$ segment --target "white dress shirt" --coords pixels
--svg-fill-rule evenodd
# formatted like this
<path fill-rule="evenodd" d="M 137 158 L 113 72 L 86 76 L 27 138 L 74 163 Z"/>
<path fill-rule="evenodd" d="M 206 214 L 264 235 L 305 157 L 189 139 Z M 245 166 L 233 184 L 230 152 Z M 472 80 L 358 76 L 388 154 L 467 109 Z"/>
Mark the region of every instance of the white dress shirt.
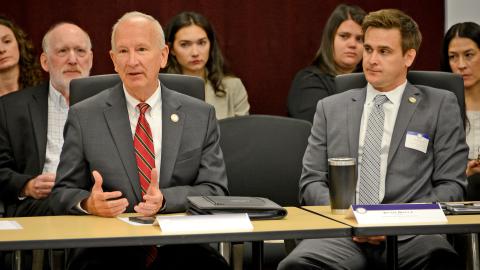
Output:
<path fill-rule="evenodd" d="M 469 147 L 469 152 L 468 159 L 477 159 L 480 154 L 480 111 L 466 111 L 467 119 L 468 119 L 467 126 L 466 142 Z"/>
<path fill-rule="evenodd" d="M 367 91 L 361 120 L 359 137 L 358 160 L 358 177 L 360 177 L 360 170 L 362 163 L 362 158 L 365 136 L 367 128 L 368 118 L 374 104 L 374 98 L 378 95 L 385 95 L 389 99 L 382 105 L 385 113 L 384 130 L 381 144 L 380 165 L 380 177 L 379 200 L 381 202 L 385 194 L 385 181 L 387 170 L 387 166 L 390 143 L 402 97 L 407 83 L 406 79 L 405 82 L 391 91 L 385 92 L 381 92 L 377 90 L 369 83 L 367 85 Z M 359 185 L 357 185 L 356 194 L 356 203 L 359 203 Z M 360 179 L 356 179 L 358 184 Z"/>
<path fill-rule="evenodd" d="M 59 162 L 60 154 L 64 143 L 63 132 L 68 113 L 69 106 L 64 96 L 52 86 L 51 82 L 49 86 L 48 105 L 47 136 L 46 150 L 44 167 L 42 172 L 45 173 L 49 172 L 54 173 L 56 172 Z"/>

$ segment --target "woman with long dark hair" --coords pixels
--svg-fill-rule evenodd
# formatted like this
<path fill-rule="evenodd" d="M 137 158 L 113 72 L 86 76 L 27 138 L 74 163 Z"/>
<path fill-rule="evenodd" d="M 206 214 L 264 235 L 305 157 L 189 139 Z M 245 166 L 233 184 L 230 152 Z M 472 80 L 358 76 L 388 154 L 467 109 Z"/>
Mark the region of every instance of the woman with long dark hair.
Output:
<path fill-rule="evenodd" d="M 366 14 L 360 7 L 342 4 L 340 4 L 335 9 L 330 16 L 323 30 L 321 44 L 313 60 L 311 65 L 299 71 L 296 75 L 292 83 L 288 98 L 287 104 L 289 116 L 313 122 L 317 102 L 325 97 L 337 93 L 334 83 L 334 78 L 336 75 L 349 73 L 356 71 L 363 55 L 363 34 L 361 25 Z"/>
<path fill-rule="evenodd" d="M 245 115 L 249 114 L 249 106 L 247 93 L 245 88 L 240 79 L 234 76 L 229 70 L 226 65 L 212 26 L 205 17 L 200 14 L 193 12 L 183 12 L 173 17 L 166 27 L 165 38 L 170 50 L 167 66 L 164 71 L 168 73 L 173 73 L 191 75 L 200 77 L 204 79 L 206 83 L 205 96 L 205 101 L 215 107 L 217 119 Z"/>
<path fill-rule="evenodd" d="M 38 61 L 35 55 L 33 46 L 31 41 L 27 39 L 27 36 L 22 29 L 11 20 L 7 19 L 6 17 L 0 16 L 0 96 L 24 88 L 39 84 L 42 80 L 42 75 Z"/>
<path fill-rule="evenodd" d="M 469 158 L 467 169 L 467 176 L 480 173 L 480 73 L 480 25 L 473 22 L 465 22 L 452 25 L 445 35 L 443 42 L 442 53 L 442 70 L 456 73 L 462 76 L 464 83 L 466 113 L 467 117 L 466 122 L 466 137 L 467 143 L 470 149 L 468 158 Z"/>

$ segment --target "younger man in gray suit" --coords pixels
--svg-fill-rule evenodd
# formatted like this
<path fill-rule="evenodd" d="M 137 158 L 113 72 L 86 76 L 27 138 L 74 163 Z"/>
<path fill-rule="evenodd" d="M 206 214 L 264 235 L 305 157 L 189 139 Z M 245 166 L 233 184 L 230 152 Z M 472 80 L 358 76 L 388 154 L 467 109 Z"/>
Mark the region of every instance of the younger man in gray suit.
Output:
<path fill-rule="evenodd" d="M 161 212 L 185 212 L 187 196 L 202 195 L 224 195 L 228 193 L 225 167 L 219 143 L 219 133 L 213 107 L 203 102 L 168 89 L 158 81 L 158 72 L 166 65 L 169 47 L 165 46 L 163 31 L 157 20 L 150 16 L 139 12 L 131 12 L 124 15 L 113 27 L 111 56 L 115 69 L 123 82 L 70 108 L 64 132 L 65 141 L 57 173 L 56 184 L 52 193 L 52 209 L 57 214 L 89 214 L 107 217 L 114 217 L 125 212 L 137 212 L 145 216 L 152 216 Z M 226 263 L 218 253 L 207 245 L 169 245 L 158 248 L 151 247 L 135 247 L 84 249 L 76 249 L 68 269 L 223 269 L 227 267 Z"/>
<path fill-rule="evenodd" d="M 408 16 L 399 10 L 381 10 L 367 15 L 362 26 L 365 35 L 364 40 L 363 67 L 368 84 L 363 89 L 355 89 L 326 98 L 318 103 L 312 131 L 303 161 L 303 171 L 300 183 L 300 198 L 303 205 L 329 205 L 328 178 L 328 157 L 358 157 L 358 178 L 356 196 L 357 203 L 367 204 L 388 203 L 432 202 L 462 200 L 466 184 L 465 167 L 468 151 L 459 108 L 454 94 L 448 91 L 422 86 L 411 85 L 406 79 L 408 68 L 412 65 L 421 43 L 421 36 L 417 24 Z M 302 241 L 290 255 L 280 263 L 279 269 L 385 269 L 385 236 L 330 239 L 310 239 Z M 457 255 L 445 238 L 439 235 L 425 235 L 401 238 L 398 243 L 399 250 L 398 257 L 400 269 L 458 269 L 460 264 Z"/>

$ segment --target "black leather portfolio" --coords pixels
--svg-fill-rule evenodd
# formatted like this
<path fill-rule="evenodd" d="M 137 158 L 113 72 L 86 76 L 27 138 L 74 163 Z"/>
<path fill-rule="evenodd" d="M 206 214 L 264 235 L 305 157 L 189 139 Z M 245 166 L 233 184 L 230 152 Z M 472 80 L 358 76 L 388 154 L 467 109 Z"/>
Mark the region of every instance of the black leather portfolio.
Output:
<path fill-rule="evenodd" d="M 439 203 L 442 207 L 442 209 L 446 215 L 461 215 L 476 214 L 480 214 L 480 202 L 447 202 L 445 203 Z"/>
<path fill-rule="evenodd" d="M 216 214 L 239 213 L 247 213 L 251 220 L 270 219 L 279 219 L 284 218 L 287 214 L 287 210 L 279 205 L 268 199 L 259 197 L 249 197 L 227 196 L 194 196 L 186 198 L 188 199 L 187 213 L 192 214 Z"/>

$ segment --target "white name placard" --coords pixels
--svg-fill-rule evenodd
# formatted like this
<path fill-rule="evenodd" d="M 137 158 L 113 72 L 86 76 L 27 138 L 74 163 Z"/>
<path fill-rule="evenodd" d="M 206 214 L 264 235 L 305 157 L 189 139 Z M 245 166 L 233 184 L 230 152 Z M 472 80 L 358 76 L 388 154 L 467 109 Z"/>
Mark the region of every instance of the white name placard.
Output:
<path fill-rule="evenodd" d="M 156 220 L 158 223 L 162 232 L 169 233 L 189 233 L 218 232 L 234 232 L 249 231 L 253 230 L 253 226 L 247 214 L 243 213 L 244 214 L 227 214 L 205 215 L 177 216 L 157 216 Z"/>
<path fill-rule="evenodd" d="M 425 203 L 423 204 L 389 204 L 367 205 L 352 205 L 346 217 L 355 218 L 359 225 L 380 225 L 387 224 L 430 223 L 447 223 L 447 219 L 440 206 L 438 203 L 429 204 Z"/>
<path fill-rule="evenodd" d="M 0 230 L 16 230 L 23 229 L 23 228 L 18 222 L 14 221 L 0 221 Z"/>

